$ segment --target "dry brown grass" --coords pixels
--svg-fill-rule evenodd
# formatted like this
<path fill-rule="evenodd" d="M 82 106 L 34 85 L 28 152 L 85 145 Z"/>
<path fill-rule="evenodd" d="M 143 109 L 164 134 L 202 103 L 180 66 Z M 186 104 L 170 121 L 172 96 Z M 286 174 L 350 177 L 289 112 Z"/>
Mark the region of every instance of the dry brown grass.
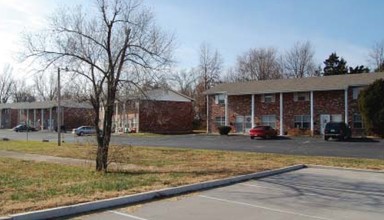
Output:
<path fill-rule="evenodd" d="M 71 166 L 59 164 L 39 163 L 31 161 L 23 161 L 0 157 L 0 215 L 59 206 L 130 194 L 169 187 L 215 179 L 265 170 L 278 168 L 295 164 L 311 164 L 366 169 L 384 170 L 384 160 L 376 160 L 327 157 L 290 156 L 286 155 L 253 153 L 165 148 L 132 147 L 112 146 L 110 152 L 110 157 L 114 159 L 110 171 L 105 174 L 95 173 L 93 167 L 77 165 Z M 90 144 L 82 146 L 71 144 L 65 144 L 61 148 L 52 143 L 30 142 L 0 142 L 0 150 L 16 151 L 47 155 L 85 159 L 94 159 L 95 146 Z"/>

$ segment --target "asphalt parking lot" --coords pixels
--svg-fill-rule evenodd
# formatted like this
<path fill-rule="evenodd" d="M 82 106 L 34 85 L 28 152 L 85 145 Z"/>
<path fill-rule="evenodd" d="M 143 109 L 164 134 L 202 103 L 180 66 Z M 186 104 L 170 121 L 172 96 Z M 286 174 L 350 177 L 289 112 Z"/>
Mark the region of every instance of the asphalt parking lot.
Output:
<path fill-rule="evenodd" d="M 384 139 L 358 138 L 353 138 L 347 141 L 339 141 L 335 140 L 325 141 L 319 137 L 279 137 L 275 139 L 257 139 L 251 140 L 248 136 L 238 135 L 223 136 L 217 135 L 196 134 L 182 135 L 163 135 L 147 136 L 119 135 L 113 134 L 111 144 L 139 146 L 168 147 L 217 150 L 243 151 L 248 152 L 274 153 L 294 155 L 321 156 L 352 157 L 357 158 L 384 159 Z M 51 132 L 29 132 L 29 135 L 25 132 L 19 133 L 10 130 L 2 129 L 0 132 L 0 138 L 7 138 L 19 140 L 32 140 L 41 141 L 43 138 L 52 142 L 57 142 L 57 133 Z M 67 142 L 78 142 L 97 143 L 94 136 L 79 137 L 69 133 L 64 133 L 61 139 Z"/>
<path fill-rule="evenodd" d="M 101 212 L 71 218 L 71 219 L 94 220 L 100 219 L 123 220 L 172 220 L 181 219 L 185 220 L 194 219 L 206 220 L 241 219 L 320 219 L 384 219 L 384 173 L 352 170 L 311 167 L 299 170 L 259 179 L 186 195 L 174 198 L 159 200 L 147 203 L 110 210 L 105 210 Z"/>

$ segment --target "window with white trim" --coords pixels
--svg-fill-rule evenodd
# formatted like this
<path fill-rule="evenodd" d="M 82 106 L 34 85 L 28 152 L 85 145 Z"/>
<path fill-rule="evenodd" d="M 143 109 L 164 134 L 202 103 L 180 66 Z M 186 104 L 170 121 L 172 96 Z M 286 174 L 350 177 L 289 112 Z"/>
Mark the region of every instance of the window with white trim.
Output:
<path fill-rule="evenodd" d="M 270 103 L 275 102 L 275 94 L 263 94 L 261 97 L 261 101 L 265 103 Z"/>
<path fill-rule="evenodd" d="M 362 117 L 361 114 L 358 113 L 354 113 L 353 118 L 353 128 L 361 129 L 364 128 L 363 125 Z"/>
<path fill-rule="evenodd" d="M 309 93 L 307 92 L 298 92 L 294 93 L 294 100 L 295 102 L 300 101 L 309 101 Z"/>
<path fill-rule="evenodd" d="M 352 89 L 353 95 L 353 100 L 357 100 L 360 93 L 363 89 L 363 87 L 355 87 Z"/>
<path fill-rule="evenodd" d="M 215 104 L 219 104 L 224 105 L 225 103 L 225 94 L 218 94 L 216 95 L 215 96 Z"/>
<path fill-rule="evenodd" d="M 222 126 L 226 125 L 225 124 L 225 117 L 220 117 L 222 116 L 218 117 L 215 117 L 215 124 L 217 127 Z"/>
<path fill-rule="evenodd" d="M 309 129 L 310 127 L 310 115 L 298 115 L 294 116 L 294 127 L 296 128 L 305 129 Z"/>
<path fill-rule="evenodd" d="M 261 117 L 261 121 L 262 125 L 269 126 L 273 127 L 271 128 L 276 128 L 276 115 L 262 115 Z"/>

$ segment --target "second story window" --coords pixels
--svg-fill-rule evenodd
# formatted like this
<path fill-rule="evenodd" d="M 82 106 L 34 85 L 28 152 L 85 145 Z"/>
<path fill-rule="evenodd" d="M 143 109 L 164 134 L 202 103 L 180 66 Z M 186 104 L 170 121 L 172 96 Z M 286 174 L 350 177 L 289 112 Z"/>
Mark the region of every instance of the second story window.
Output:
<path fill-rule="evenodd" d="M 296 92 L 298 93 L 294 93 L 294 101 L 309 101 L 309 93 L 305 92 Z"/>
<path fill-rule="evenodd" d="M 275 94 L 263 94 L 261 98 L 261 101 L 266 103 L 270 103 L 275 102 Z"/>
<path fill-rule="evenodd" d="M 225 103 L 225 95 L 223 94 L 219 94 L 215 95 L 215 104 L 219 104 L 224 105 Z"/>

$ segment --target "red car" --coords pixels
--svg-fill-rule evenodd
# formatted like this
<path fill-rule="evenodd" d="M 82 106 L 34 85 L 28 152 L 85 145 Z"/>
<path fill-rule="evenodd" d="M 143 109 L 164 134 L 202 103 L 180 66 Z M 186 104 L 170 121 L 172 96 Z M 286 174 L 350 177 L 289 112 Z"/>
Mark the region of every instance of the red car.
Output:
<path fill-rule="evenodd" d="M 256 137 L 260 137 L 265 139 L 266 138 L 275 138 L 277 135 L 277 131 L 270 126 L 257 126 L 249 130 L 250 138 L 253 139 Z"/>

